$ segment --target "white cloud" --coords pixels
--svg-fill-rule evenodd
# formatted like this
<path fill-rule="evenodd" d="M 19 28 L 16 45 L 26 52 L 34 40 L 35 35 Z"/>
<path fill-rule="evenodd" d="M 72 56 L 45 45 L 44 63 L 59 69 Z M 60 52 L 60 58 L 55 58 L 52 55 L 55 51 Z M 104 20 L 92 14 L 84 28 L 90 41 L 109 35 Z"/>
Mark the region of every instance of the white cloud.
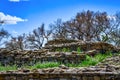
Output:
<path fill-rule="evenodd" d="M 3 14 L 5 13 L 0 12 L 0 24 L 3 24 L 1 25 L 6 24 L 17 24 L 17 22 L 22 22 L 27 21 L 27 19 L 23 19 L 19 17 L 8 15 Z"/>
<path fill-rule="evenodd" d="M 116 20 L 116 17 L 112 15 L 108 15 L 108 17 L 107 15 L 108 19 L 112 20 Z"/>
<path fill-rule="evenodd" d="M 13 34 L 17 34 L 18 32 L 14 30 L 12 32 Z"/>
<path fill-rule="evenodd" d="M 11 2 L 15 2 L 26 1 L 30 1 L 28 0 L 8 0 Z"/>

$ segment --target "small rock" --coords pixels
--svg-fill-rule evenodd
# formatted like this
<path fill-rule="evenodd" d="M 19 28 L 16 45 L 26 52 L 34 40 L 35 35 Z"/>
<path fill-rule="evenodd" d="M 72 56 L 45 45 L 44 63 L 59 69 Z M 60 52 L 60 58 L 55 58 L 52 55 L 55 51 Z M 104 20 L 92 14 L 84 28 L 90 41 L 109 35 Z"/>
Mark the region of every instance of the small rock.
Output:
<path fill-rule="evenodd" d="M 64 65 L 60 65 L 59 68 L 66 69 L 70 69 L 68 67 Z"/>

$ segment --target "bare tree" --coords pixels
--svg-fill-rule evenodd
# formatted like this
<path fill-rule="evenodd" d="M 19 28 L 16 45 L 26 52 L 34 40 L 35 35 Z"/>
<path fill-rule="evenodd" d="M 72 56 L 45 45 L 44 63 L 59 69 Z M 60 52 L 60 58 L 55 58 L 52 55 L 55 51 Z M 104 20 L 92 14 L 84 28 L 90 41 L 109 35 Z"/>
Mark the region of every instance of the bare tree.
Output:
<path fill-rule="evenodd" d="M 116 13 L 113 17 L 112 15 L 110 22 L 111 20 L 110 24 L 111 28 L 110 26 L 109 33 L 109 42 L 113 43 L 115 45 L 120 47 L 120 12 Z"/>
<path fill-rule="evenodd" d="M 43 45 L 45 38 L 44 36 L 45 34 L 44 24 L 41 25 L 41 26 L 36 29 L 34 29 L 32 33 L 28 33 L 30 34 L 26 37 L 26 48 L 35 49 L 41 49 Z"/>
<path fill-rule="evenodd" d="M 25 38 L 25 34 L 21 35 L 20 35 L 16 37 L 11 37 L 11 40 L 6 42 L 5 46 L 7 49 L 14 50 L 19 50 L 17 49 L 22 50 L 25 48 L 25 42 L 24 44 Z"/>
<path fill-rule="evenodd" d="M 5 49 L 6 48 L 10 50 L 17 50 L 18 48 L 18 46 L 17 41 L 15 37 L 12 37 L 10 41 L 6 41 L 5 45 Z"/>
<path fill-rule="evenodd" d="M 67 35 L 66 28 L 61 19 L 57 19 L 57 21 L 53 24 L 50 25 L 50 27 L 52 31 L 52 38 L 54 39 L 59 38 L 66 39 L 67 37 Z"/>
<path fill-rule="evenodd" d="M 9 31 L 7 31 L 2 28 L 1 30 L 0 28 L 0 45 L 2 45 L 6 42 L 5 41 L 1 41 L 4 39 L 9 37 L 11 35 L 7 32 Z"/>
<path fill-rule="evenodd" d="M 113 43 L 118 46 L 120 46 L 120 27 L 119 29 L 120 21 L 120 13 L 116 13 L 116 14 L 111 16 L 109 15 L 105 12 L 96 12 L 88 10 L 89 11 L 84 11 L 77 13 L 77 15 L 72 19 L 68 21 L 64 22 L 63 23 L 61 19 L 57 19 L 57 21 L 49 26 L 50 28 L 50 30 L 45 30 L 45 25 L 43 24 L 39 27 L 38 28 L 33 30 L 31 34 L 30 32 L 26 37 L 24 36 L 19 36 L 15 38 L 11 39 L 9 45 L 12 45 L 13 41 L 18 47 L 15 47 L 23 50 L 24 48 L 24 44 L 25 46 L 25 48 L 34 49 L 41 49 L 46 39 L 47 42 L 50 38 L 52 35 L 52 39 L 74 39 L 86 41 L 96 41 L 109 42 Z M 0 41 L 4 38 L 8 37 L 7 32 L 3 30 L 1 30 L 0 33 Z M 4 23 L 4 21 L 2 22 L 1 20 L 0 24 Z"/>
<path fill-rule="evenodd" d="M 110 36 L 111 38 L 110 37 L 110 42 L 114 44 L 115 45 L 120 47 L 120 29 L 115 29 L 117 30 L 112 31 Z"/>
<path fill-rule="evenodd" d="M 93 11 L 89 11 L 89 10 L 85 12 L 84 11 L 80 13 L 77 14 L 76 19 L 76 23 L 77 27 L 76 25 L 78 32 L 82 35 L 83 35 L 83 40 L 88 41 L 94 41 L 92 40 L 98 41 L 102 41 L 101 38 L 101 34 L 103 34 L 107 28 L 109 28 L 108 24 L 109 26 L 109 21 L 107 17 L 107 13 L 105 12 L 101 12 L 103 13 L 98 12 L 94 13 Z"/>
<path fill-rule="evenodd" d="M 103 41 L 101 37 L 103 35 L 107 34 L 107 30 L 108 28 L 109 30 L 110 26 L 109 20 L 107 16 L 108 16 L 106 12 L 95 12 L 88 10 L 89 11 L 85 11 L 78 13 L 77 14 L 75 18 L 76 19 L 73 19 L 64 23 L 66 28 L 65 28 L 67 32 L 68 36 L 69 37 L 73 39 L 75 39 L 87 41 Z"/>
<path fill-rule="evenodd" d="M 19 35 L 17 38 L 17 43 L 20 50 L 23 50 L 25 47 L 25 37 L 26 35 L 24 33 L 23 35 Z"/>
<path fill-rule="evenodd" d="M 49 40 L 52 33 L 52 30 L 47 30 L 43 33 L 45 34 L 43 35 L 47 42 L 49 41 L 47 40 Z"/>
<path fill-rule="evenodd" d="M 71 21 L 67 21 L 62 24 L 64 24 L 67 36 L 68 40 L 70 37 L 70 39 L 74 39 L 78 36 L 76 36 L 77 31 L 75 29 L 75 25 L 74 24 L 75 20 L 69 20 Z"/>

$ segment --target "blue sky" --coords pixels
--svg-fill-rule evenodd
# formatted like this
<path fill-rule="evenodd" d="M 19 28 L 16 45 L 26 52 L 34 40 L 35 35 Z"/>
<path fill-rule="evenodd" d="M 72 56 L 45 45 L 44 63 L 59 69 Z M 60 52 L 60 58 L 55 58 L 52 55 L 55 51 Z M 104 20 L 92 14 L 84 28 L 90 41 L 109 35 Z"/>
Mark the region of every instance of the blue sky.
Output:
<path fill-rule="evenodd" d="M 84 10 L 101 11 L 105 11 L 109 13 L 109 14 L 113 14 L 117 12 L 115 11 L 120 11 L 120 0 L 0 0 L 0 17 L 3 17 L 1 19 L 10 20 L 5 22 L 7 23 L 5 24 L 0 26 L 2 29 L 2 27 L 7 30 L 13 35 L 16 36 L 23 33 L 28 33 L 32 31 L 34 29 L 38 27 L 43 23 L 45 23 L 45 26 L 47 30 L 47 28 L 49 24 L 54 22 L 55 21 L 59 18 L 60 18 L 64 21 L 69 20 L 75 16 L 77 12 L 83 11 Z"/>

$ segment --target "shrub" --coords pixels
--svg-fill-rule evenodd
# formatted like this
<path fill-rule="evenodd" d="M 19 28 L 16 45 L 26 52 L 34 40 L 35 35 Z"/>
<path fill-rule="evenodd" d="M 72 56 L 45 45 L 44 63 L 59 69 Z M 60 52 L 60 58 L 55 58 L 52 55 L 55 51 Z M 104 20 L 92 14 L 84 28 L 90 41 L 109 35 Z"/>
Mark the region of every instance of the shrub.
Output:
<path fill-rule="evenodd" d="M 79 48 L 78 46 L 77 51 L 80 55 L 81 51 L 80 46 Z"/>

